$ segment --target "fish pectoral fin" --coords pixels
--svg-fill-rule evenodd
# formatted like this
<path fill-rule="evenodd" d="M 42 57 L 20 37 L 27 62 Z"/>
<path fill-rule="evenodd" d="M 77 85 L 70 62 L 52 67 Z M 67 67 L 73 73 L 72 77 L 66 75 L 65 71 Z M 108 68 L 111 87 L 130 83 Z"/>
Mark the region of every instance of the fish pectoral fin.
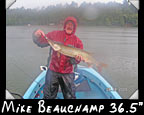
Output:
<path fill-rule="evenodd" d="M 54 44 L 53 46 L 52 44 L 52 48 L 56 51 L 58 51 L 62 48 L 57 44 Z"/>

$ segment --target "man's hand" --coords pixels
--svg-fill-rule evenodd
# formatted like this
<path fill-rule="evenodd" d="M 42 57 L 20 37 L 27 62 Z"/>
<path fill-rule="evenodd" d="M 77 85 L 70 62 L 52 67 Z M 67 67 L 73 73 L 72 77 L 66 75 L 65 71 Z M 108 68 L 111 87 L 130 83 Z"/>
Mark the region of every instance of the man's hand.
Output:
<path fill-rule="evenodd" d="M 41 37 L 41 35 L 45 36 L 44 32 L 41 30 L 39 29 L 33 34 L 37 37 Z"/>
<path fill-rule="evenodd" d="M 76 58 L 75 59 L 78 61 L 84 61 L 83 57 L 79 55 L 78 55 L 74 57 Z"/>

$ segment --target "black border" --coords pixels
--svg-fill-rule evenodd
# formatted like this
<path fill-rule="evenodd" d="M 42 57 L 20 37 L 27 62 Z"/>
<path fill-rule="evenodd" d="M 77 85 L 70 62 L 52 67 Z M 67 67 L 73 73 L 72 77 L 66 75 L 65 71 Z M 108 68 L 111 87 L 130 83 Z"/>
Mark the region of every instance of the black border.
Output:
<path fill-rule="evenodd" d="M 77 106 L 82 104 L 83 106 L 86 105 L 105 105 L 105 109 L 101 113 L 106 112 L 104 113 L 108 113 L 111 110 L 110 103 L 116 103 L 118 106 L 120 103 L 124 103 L 124 107 L 128 109 L 129 108 L 131 103 L 133 103 L 142 102 L 144 97 L 143 96 L 144 92 L 143 87 L 143 82 L 142 78 L 143 76 L 141 73 L 143 72 L 143 68 L 142 66 L 144 61 L 143 52 L 144 42 L 144 38 L 142 37 L 144 33 L 144 19 L 142 16 L 142 11 L 144 11 L 143 7 L 142 6 L 142 0 L 138 2 L 140 2 L 140 8 L 138 12 L 138 50 L 138 81 L 139 95 L 139 99 L 137 100 L 133 100 L 125 99 L 119 100 L 113 99 L 115 100 L 101 99 L 91 99 L 85 100 L 81 99 L 77 100 L 45 100 L 45 106 L 52 105 L 54 108 L 56 104 L 57 105 L 66 105 L 64 106 L 72 105 Z M 0 104 L 0 114 L 4 102 L 5 100 L 6 79 L 6 13 L 5 4 L 5 0 L 0 0 L 0 16 L 2 20 L 0 23 L 1 31 L 0 29 L 1 35 L 1 43 L 1 48 L 2 52 L 0 58 L 1 62 L 1 66 L 0 83 Z M 33 100 L 27 99 L 29 100 L 23 100 L 17 99 L 12 102 L 17 106 L 19 104 L 23 105 L 32 106 L 32 113 L 36 112 L 37 114 L 38 105 L 38 101 L 41 101 L 39 100 Z M 139 114 L 142 110 L 140 107 L 137 112 L 139 112 Z M 6 100 L 8 103 L 12 100 Z M 140 51 L 140 50 L 142 50 L 141 54 Z"/>
<path fill-rule="evenodd" d="M 144 44 L 144 37 L 143 39 L 144 33 L 144 27 L 143 14 L 142 16 L 144 9 L 144 8 L 142 4 L 142 0 L 140 0 L 139 8 L 138 15 L 138 81 L 139 95 L 139 100 L 144 100 L 143 93 L 144 95 L 143 79 L 142 81 L 143 77 L 142 79 L 143 75 L 142 75 L 144 68 L 143 70 L 144 58 L 143 54 Z"/>
<path fill-rule="evenodd" d="M 6 15 L 5 4 L 5 0 L 0 0 L 0 19 L 1 17 L 0 26 L 1 29 L 0 30 L 1 35 L 0 33 L 1 37 L 0 40 L 1 46 L 0 44 L 1 49 L 0 58 L 1 68 L 0 72 L 1 70 L 0 79 L 0 88 L 1 92 L 0 94 L 0 98 L 5 99 L 5 94 L 4 96 L 5 92 L 5 90 L 6 84 L 5 86 L 6 82 Z"/>

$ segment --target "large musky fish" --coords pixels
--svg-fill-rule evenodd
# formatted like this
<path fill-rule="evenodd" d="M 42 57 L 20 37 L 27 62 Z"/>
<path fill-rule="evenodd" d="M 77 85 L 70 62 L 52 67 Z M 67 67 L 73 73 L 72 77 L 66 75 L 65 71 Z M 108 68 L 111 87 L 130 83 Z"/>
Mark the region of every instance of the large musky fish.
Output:
<path fill-rule="evenodd" d="M 44 36 L 47 40 L 51 47 L 56 51 L 64 55 L 71 57 L 82 56 L 84 62 L 87 63 L 88 67 L 93 67 L 91 66 L 95 64 L 98 69 L 99 73 L 101 71 L 102 67 L 106 67 L 107 65 L 103 63 L 97 62 L 92 55 L 92 54 L 84 50 L 77 48 L 75 48 L 71 46 L 66 46 L 62 44 L 58 43 L 55 42 L 49 39 L 45 36 Z"/>

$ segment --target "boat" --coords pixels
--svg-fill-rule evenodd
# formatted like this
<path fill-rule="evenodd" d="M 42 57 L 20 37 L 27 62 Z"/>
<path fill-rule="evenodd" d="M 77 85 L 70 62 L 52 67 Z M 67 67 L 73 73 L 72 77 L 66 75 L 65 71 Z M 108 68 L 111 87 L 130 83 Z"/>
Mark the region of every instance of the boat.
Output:
<path fill-rule="evenodd" d="M 106 80 L 96 71 L 92 68 L 86 68 L 88 67 L 78 65 L 78 66 L 75 72 L 75 78 L 74 82 L 76 87 L 76 99 L 122 99 L 122 98 Z M 36 78 L 32 83 L 29 88 L 28 88 L 24 94 L 23 99 L 43 99 L 43 90 L 45 82 L 45 78 L 47 70 L 48 69 L 43 69 L 43 70 Z M 63 96 L 61 91 L 60 88 L 59 89 L 56 99 L 63 99 Z"/>

